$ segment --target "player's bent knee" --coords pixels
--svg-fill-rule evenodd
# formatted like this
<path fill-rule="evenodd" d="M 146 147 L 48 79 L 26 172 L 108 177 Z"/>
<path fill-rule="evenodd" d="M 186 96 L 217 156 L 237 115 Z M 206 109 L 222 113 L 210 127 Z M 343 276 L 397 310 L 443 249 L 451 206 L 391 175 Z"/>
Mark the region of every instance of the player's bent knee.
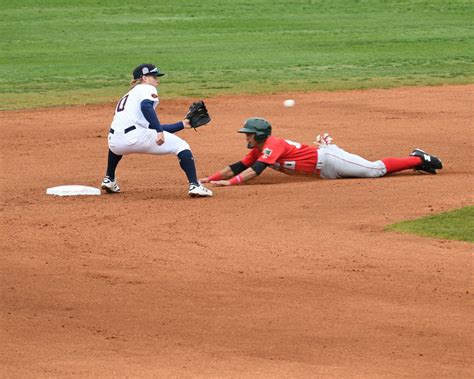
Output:
<path fill-rule="evenodd" d="M 187 150 L 191 152 L 191 150 L 190 145 L 183 140 L 183 141 L 176 146 L 176 149 L 174 153 L 177 155 Z"/>

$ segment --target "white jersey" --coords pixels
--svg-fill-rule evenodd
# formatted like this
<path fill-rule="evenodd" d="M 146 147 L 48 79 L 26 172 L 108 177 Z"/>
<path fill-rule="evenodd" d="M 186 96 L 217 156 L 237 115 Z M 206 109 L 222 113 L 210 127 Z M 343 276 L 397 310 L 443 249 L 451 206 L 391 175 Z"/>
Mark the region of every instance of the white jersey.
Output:
<path fill-rule="evenodd" d="M 137 153 L 162 155 L 163 154 L 178 154 L 184 150 L 190 150 L 189 145 L 179 137 L 173 134 L 164 131 L 165 144 L 159 145 L 156 144 L 157 131 L 153 129 L 148 129 L 149 123 L 145 118 L 141 110 L 141 102 L 144 100 L 151 100 L 154 104 L 155 109 L 159 102 L 157 90 L 154 86 L 147 84 L 138 84 L 120 99 L 116 107 L 115 114 L 113 119 L 108 137 L 109 147 L 111 151 L 118 155 L 123 155 Z"/>
<path fill-rule="evenodd" d="M 141 127 L 148 129 L 149 123 L 145 118 L 141 110 L 141 102 L 144 100 L 152 100 L 155 109 L 159 102 L 157 90 L 154 86 L 147 84 L 138 84 L 122 97 L 118 103 L 115 110 L 115 114 L 112 122 L 111 127 L 118 132 L 122 131 L 131 126 Z"/>

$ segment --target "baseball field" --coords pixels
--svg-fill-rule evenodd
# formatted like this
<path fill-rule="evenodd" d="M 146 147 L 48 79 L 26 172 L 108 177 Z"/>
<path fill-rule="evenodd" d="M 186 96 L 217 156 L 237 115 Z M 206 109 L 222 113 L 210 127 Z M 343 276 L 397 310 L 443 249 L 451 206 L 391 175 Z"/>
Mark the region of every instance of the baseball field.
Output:
<path fill-rule="evenodd" d="M 132 1 L 0 0 L 0 42 L 1 218 L 0 377 L 116 377 L 369 378 L 373 377 L 470 378 L 473 374 L 473 308 L 474 98 L 474 3 L 470 1 L 328 1 L 308 0 L 268 1 Z M 71 184 L 99 187 L 107 164 L 107 137 L 116 102 L 127 91 L 132 69 L 142 62 L 156 63 L 167 74 L 161 80 L 158 114 L 163 124 L 181 120 L 192 100 L 205 99 L 213 122 L 195 131 L 178 132 L 191 145 L 200 177 L 241 159 L 247 152 L 245 138 L 236 132 L 248 116 L 264 117 L 272 122 L 274 135 L 309 144 L 322 132 L 329 132 L 339 146 L 370 159 L 405 156 L 418 147 L 439 156 L 445 167 L 435 176 L 408 171 L 376 179 L 323 180 L 288 176 L 268 170 L 251 182 L 229 187 L 212 187 L 214 198 L 189 199 L 185 178 L 174 156 L 130 155 L 123 159 L 117 173 L 123 193 L 111 195 L 61 197 L 46 195 L 46 188 Z M 294 107 L 283 108 L 284 99 L 295 99 Z"/>

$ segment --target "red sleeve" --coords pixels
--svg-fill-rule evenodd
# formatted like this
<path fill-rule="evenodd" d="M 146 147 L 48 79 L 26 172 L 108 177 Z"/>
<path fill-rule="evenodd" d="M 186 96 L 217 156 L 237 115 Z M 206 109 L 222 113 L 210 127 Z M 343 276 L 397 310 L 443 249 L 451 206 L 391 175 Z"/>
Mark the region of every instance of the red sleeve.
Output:
<path fill-rule="evenodd" d="M 241 161 L 246 167 L 249 167 L 253 165 L 257 160 L 260 154 L 260 153 L 257 148 L 253 148 Z"/>
<path fill-rule="evenodd" d="M 264 146 L 261 154 L 258 158 L 258 160 L 267 164 L 272 165 L 276 162 L 285 151 L 285 141 L 281 139 L 277 139 L 270 136 Z"/>

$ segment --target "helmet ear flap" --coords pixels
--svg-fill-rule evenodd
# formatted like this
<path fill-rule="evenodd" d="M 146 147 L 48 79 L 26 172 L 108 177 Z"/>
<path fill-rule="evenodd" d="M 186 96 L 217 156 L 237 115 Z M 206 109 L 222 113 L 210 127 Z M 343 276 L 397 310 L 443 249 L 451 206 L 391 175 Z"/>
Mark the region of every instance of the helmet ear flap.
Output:
<path fill-rule="evenodd" d="M 263 120 L 264 122 L 264 124 L 258 127 L 258 128 L 257 132 L 255 136 L 255 140 L 258 142 L 263 142 L 270 136 L 272 131 L 271 124 L 269 123 L 265 120 Z"/>

